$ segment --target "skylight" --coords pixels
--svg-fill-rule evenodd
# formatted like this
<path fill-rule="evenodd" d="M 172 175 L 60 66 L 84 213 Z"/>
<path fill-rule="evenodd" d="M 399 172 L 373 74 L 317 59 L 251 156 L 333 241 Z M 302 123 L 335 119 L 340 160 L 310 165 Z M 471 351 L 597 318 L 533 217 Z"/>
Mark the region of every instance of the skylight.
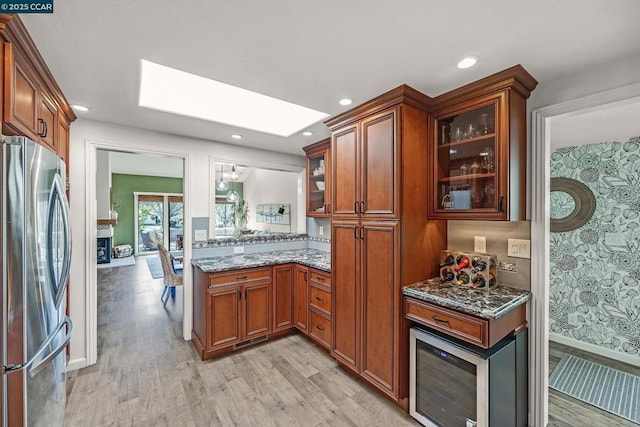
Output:
<path fill-rule="evenodd" d="M 141 78 L 139 106 L 162 111 L 206 120 L 281 136 L 287 137 L 327 117 L 328 114 L 254 92 L 148 61 L 141 60 Z"/>

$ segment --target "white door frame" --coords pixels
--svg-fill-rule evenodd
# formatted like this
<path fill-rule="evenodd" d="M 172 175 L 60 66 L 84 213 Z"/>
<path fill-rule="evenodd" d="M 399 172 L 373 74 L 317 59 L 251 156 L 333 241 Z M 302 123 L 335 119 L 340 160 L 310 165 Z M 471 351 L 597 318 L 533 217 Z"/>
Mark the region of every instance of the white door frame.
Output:
<path fill-rule="evenodd" d="M 531 215 L 531 290 L 533 295 L 531 300 L 530 375 L 529 406 L 531 411 L 529 425 L 536 426 L 546 426 L 548 422 L 548 404 L 549 300 L 549 260 L 550 164 L 551 120 L 563 116 L 569 116 L 635 102 L 640 95 L 640 84 L 636 84 L 538 109 L 532 112 L 531 129 L 532 133 L 531 142 L 531 198 L 532 202 Z"/>
<path fill-rule="evenodd" d="M 190 209 L 189 204 L 191 189 L 191 154 L 187 152 L 156 149 L 141 147 L 133 147 L 127 143 L 116 143 L 90 140 L 86 140 L 85 164 L 87 173 L 86 180 L 86 228 L 85 233 L 87 250 L 85 255 L 86 275 L 86 362 L 87 366 L 97 363 L 97 266 L 96 262 L 97 206 L 96 172 L 97 162 L 96 158 L 98 149 L 131 153 L 157 155 L 179 158 L 183 160 L 184 243 L 184 261 L 188 263 L 191 258 L 192 244 L 191 234 Z M 183 337 L 186 341 L 191 339 L 193 313 L 192 298 L 192 274 L 190 268 L 184 268 L 183 273 Z"/>

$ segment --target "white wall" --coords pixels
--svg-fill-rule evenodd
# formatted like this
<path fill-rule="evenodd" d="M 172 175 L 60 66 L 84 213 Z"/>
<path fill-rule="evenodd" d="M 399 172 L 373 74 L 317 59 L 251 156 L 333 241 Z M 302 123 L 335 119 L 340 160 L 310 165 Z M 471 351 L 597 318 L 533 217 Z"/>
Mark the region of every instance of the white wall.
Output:
<path fill-rule="evenodd" d="M 272 232 L 298 232 L 297 215 L 298 193 L 298 176 L 296 173 L 261 169 L 254 169 L 250 175 L 245 179 L 243 188 L 244 196 L 244 200 L 249 204 L 250 216 L 248 224 L 248 228 L 252 229 L 263 230 L 267 229 Z M 256 208 L 258 204 L 287 204 L 291 206 L 290 218 L 291 226 L 285 225 L 258 223 L 256 221 Z"/>
<path fill-rule="evenodd" d="M 96 171 L 85 169 L 87 141 L 126 145 L 133 150 L 140 149 L 174 151 L 188 153 L 190 158 L 191 185 L 189 191 L 193 196 L 187 202 L 191 217 L 208 217 L 210 201 L 206 195 L 211 194 L 210 184 L 213 180 L 209 172 L 210 156 L 227 159 L 240 163 L 249 163 L 261 165 L 270 165 L 275 168 L 285 166 L 303 168 L 305 164 L 305 157 L 274 152 L 258 150 L 226 144 L 199 140 L 88 120 L 80 119 L 72 124 L 70 136 L 70 216 L 72 227 L 72 240 L 73 248 L 70 283 L 70 315 L 74 323 L 74 330 L 70 350 L 70 365 L 72 369 L 85 366 L 87 354 L 87 335 L 86 324 L 87 314 L 86 299 L 87 267 L 85 263 L 85 255 L 89 249 L 86 242 L 87 213 L 91 202 L 86 199 L 86 188 L 87 176 Z"/>
<path fill-rule="evenodd" d="M 127 174 L 166 177 L 183 178 L 183 164 L 182 159 L 175 158 L 117 152 L 109 152 L 109 156 L 112 174 Z"/>
<path fill-rule="evenodd" d="M 96 156 L 96 191 L 98 196 L 97 201 L 97 213 L 98 219 L 110 219 L 110 201 L 111 179 L 111 174 L 109 156 L 109 151 L 98 150 Z"/>

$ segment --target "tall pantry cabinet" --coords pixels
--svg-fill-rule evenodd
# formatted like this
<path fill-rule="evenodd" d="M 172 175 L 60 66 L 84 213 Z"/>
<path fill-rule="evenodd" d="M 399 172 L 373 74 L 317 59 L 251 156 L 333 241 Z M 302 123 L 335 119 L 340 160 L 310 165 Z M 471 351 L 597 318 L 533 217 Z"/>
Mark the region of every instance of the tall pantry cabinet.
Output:
<path fill-rule="evenodd" d="M 332 272 L 332 310 L 333 314 L 331 352 L 338 362 L 406 408 L 408 399 L 408 326 L 402 315 L 402 286 L 436 276 L 440 249 L 446 248 L 446 220 L 428 221 L 427 181 L 431 154 L 427 148 L 429 119 L 427 114 L 430 98 L 407 86 L 403 85 L 325 122 L 332 132 L 332 228 L 331 240 Z"/>

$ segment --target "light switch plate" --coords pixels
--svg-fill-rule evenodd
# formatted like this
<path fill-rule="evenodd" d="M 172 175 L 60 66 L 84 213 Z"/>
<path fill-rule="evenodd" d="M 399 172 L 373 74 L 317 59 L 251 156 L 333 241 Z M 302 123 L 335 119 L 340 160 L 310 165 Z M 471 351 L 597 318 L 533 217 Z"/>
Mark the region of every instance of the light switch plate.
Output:
<path fill-rule="evenodd" d="M 324 228 L 323 226 L 319 226 L 318 231 L 319 235 L 322 236 L 324 235 Z"/>
<path fill-rule="evenodd" d="M 474 236 L 474 250 L 475 252 L 486 253 L 486 237 L 484 236 Z"/>
<path fill-rule="evenodd" d="M 244 254 L 244 246 L 234 246 L 234 254 Z"/>
<path fill-rule="evenodd" d="M 508 257 L 514 257 L 530 259 L 531 255 L 530 254 L 530 240 L 518 239 L 508 239 Z"/>

